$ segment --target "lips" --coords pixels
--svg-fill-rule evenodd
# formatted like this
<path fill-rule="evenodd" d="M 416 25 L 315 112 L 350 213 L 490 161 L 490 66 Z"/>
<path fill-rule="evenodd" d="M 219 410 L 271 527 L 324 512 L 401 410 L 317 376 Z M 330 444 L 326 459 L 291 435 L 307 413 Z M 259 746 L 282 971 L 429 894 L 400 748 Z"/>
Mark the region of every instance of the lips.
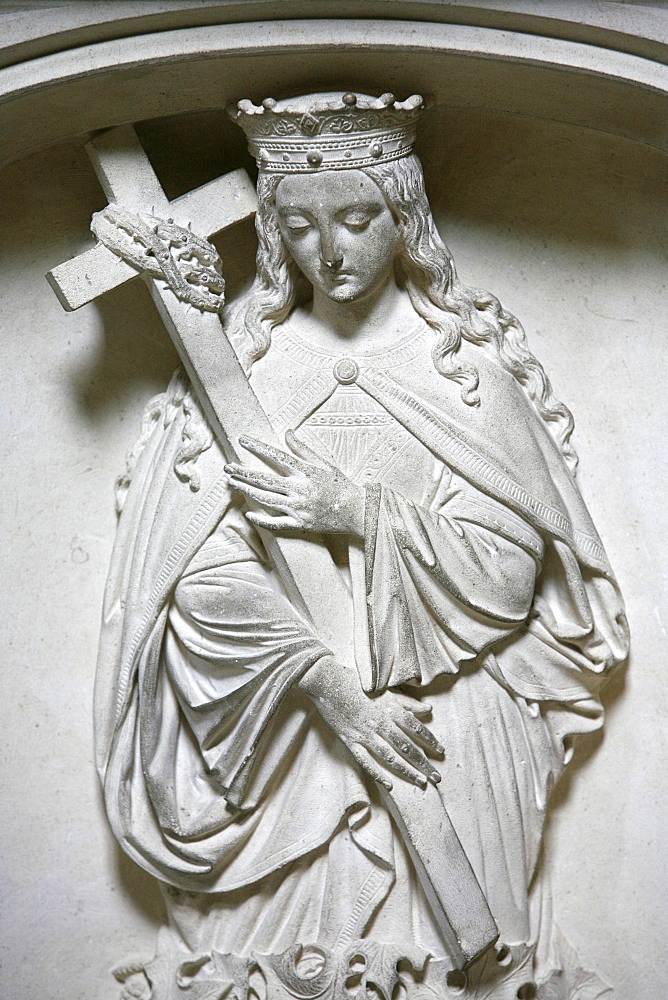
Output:
<path fill-rule="evenodd" d="M 335 273 L 325 269 L 321 269 L 319 273 L 322 277 L 332 281 L 336 281 L 343 280 L 347 278 L 354 277 L 350 272 L 343 271 L 339 271 Z"/>

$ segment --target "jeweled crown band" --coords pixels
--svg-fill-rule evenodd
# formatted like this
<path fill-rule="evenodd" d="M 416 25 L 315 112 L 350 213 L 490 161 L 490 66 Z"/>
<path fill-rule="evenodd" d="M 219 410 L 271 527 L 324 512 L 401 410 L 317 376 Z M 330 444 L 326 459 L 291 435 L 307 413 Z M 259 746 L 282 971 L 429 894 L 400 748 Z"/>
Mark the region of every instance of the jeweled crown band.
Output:
<path fill-rule="evenodd" d="M 260 107 L 242 100 L 230 113 L 247 135 L 250 153 L 255 156 L 259 170 L 269 173 L 302 173 L 360 168 L 396 160 L 411 154 L 415 138 L 415 127 L 423 108 L 423 99 L 416 95 L 403 102 L 396 102 L 393 95 L 387 93 L 378 99 L 362 95 L 348 93 L 344 94 L 319 94 L 278 102 L 267 98 Z"/>
<path fill-rule="evenodd" d="M 415 133 L 404 130 L 385 132 L 379 131 L 364 135 L 364 141 L 360 142 L 360 136 L 348 138 L 334 138 L 319 136 L 317 142 L 286 138 L 277 141 L 267 139 L 261 142 L 249 141 L 249 149 L 256 158 L 259 169 L 269 172 L 299 173 L 321 170 L 352 169 L 390 161 L 410 154 L 415 140 Z"/>

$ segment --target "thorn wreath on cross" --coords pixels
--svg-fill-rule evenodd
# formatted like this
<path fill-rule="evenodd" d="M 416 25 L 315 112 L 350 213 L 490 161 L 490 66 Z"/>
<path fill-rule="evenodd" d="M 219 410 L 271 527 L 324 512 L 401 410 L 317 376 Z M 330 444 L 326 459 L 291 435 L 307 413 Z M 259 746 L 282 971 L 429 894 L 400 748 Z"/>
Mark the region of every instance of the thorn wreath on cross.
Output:
<path fill-rule="evenodd" d="M 204 295 L 205 305 L 180 286 L 167 258 L 171 239 L 186 246 L 185 257 L 199 254 L 212 259 L 194 263 L 212 268 L 202 283 L 218 284 L 220 301 L 223 291 L 214 248 L 196 233 L 210 237 L 254 213 L 256 200 L 252 184 L 244 170 L 236 170 L 169 203 L 132 126 L 123 126 L 101 134 L 86 147 L 110 205 L 93 224 L 105 241 L 51 270 L 47 277 L 65 310 L 74 310 L 139 275 L 145 280 L 202 407 L 228 461 L 236 461 L 241 438 L 250 434 L 277 448 L 283 445 L 257 398 L 221 324 L 217 305 Z M 437 791 L 430 785 L 424 790 L 397 778 L 391 791 L 379 788 L 408 848 L 437 920 L 460 967 L 465 967 L 497 940 L 497 928 L 485 898 Z M 342 581 L 326 545 L 314 535 L 277 536 L 261 529 L 262 539 L 294 603 L 307 615 L 320 639 L 343 663 L 353 664 L 352 635 Z"/>
<path fill-rule="evenodd" d="M 94 216 L 94 220 L 112 210 L 122 210 L 140 217 L 151 216 L 164 224 L 171 224 L 204 236 L 202 243 L 224 230 L 255 213 L 256 197 L 252 183 L 245 170 L 237 169 L 169 202 L 160 184 L 132 126 L 122 126 L 104 133 L 86 147 L 102 187 L 110 202 L 107 210 Z M 146 265 L 137 260 L 135 267 L 103 242 L 98 242 L 96 246 L 48 271 L 47 278 L 64 308 L 70 312 L 94 300 L 104 293 L 138 277 Z"/>

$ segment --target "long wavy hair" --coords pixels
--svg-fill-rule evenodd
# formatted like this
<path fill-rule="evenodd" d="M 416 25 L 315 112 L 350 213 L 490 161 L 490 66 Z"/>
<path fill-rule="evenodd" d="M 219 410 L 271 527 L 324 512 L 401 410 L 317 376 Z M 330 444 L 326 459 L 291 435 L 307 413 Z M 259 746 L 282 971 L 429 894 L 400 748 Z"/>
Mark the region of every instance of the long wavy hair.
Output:
<path fill-rule="evenodd" d="M 525 333 L 518 319 L 504 309 L 498 299 L 487 291 L 465 285 L 459 280 L 451 254 L 436 229 L 425 189 L 422 167 L 413 154 L 398 161 L 362 169 L 380 188 L 399 226 L 399 240 L 395 266 L 396 280 L 407 291 L 415 311 L 435 333 L 432 355 L 434 366 L 443 376 L 460 384 L 463 403 L 473 407 L 480 404 L 478 370 L 472 365 L 459 364 L 455 355 L 462 339 L 490 353 L 516 378 L 555 440 L 573 474 L 578 461 L 570 442 L 574 424 L 570 410 L 556 398 L 543 367 L 529 349 Z M 225 320 L 228 333 L 246 370 L 269 349 L 273 327 L 282 323 L 296 306 L 307 301 L 312 291 L 285 247 L 281 236 L 275 202 L 276 190 L 284 174 L 259 174 L 258 188 L 256 277 L 249 291 L 226 311 Z"/>

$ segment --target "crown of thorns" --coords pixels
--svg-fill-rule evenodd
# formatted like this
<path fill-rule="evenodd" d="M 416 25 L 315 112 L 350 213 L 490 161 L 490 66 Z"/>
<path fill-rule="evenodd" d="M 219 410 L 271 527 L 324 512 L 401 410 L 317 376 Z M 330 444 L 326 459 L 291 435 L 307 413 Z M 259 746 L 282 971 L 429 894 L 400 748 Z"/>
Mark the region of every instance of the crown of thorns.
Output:
<path fill-rule="evenodd" d="M 255 157 L 260 170 L 269 173 L 301 173 L 359 168 L 397 160 L 412 153 L 417 121 L 424 108 L 423 98 L 416 94 L 402 102 L 396 101 L 393 95 L 388 93 L 376 98 L 354 93 L 315 94 L 279 102 L 268 97 L 259 107 L 248 100 L 241 100 L 229 113 L 246 134 L 251 154 Z"/>

